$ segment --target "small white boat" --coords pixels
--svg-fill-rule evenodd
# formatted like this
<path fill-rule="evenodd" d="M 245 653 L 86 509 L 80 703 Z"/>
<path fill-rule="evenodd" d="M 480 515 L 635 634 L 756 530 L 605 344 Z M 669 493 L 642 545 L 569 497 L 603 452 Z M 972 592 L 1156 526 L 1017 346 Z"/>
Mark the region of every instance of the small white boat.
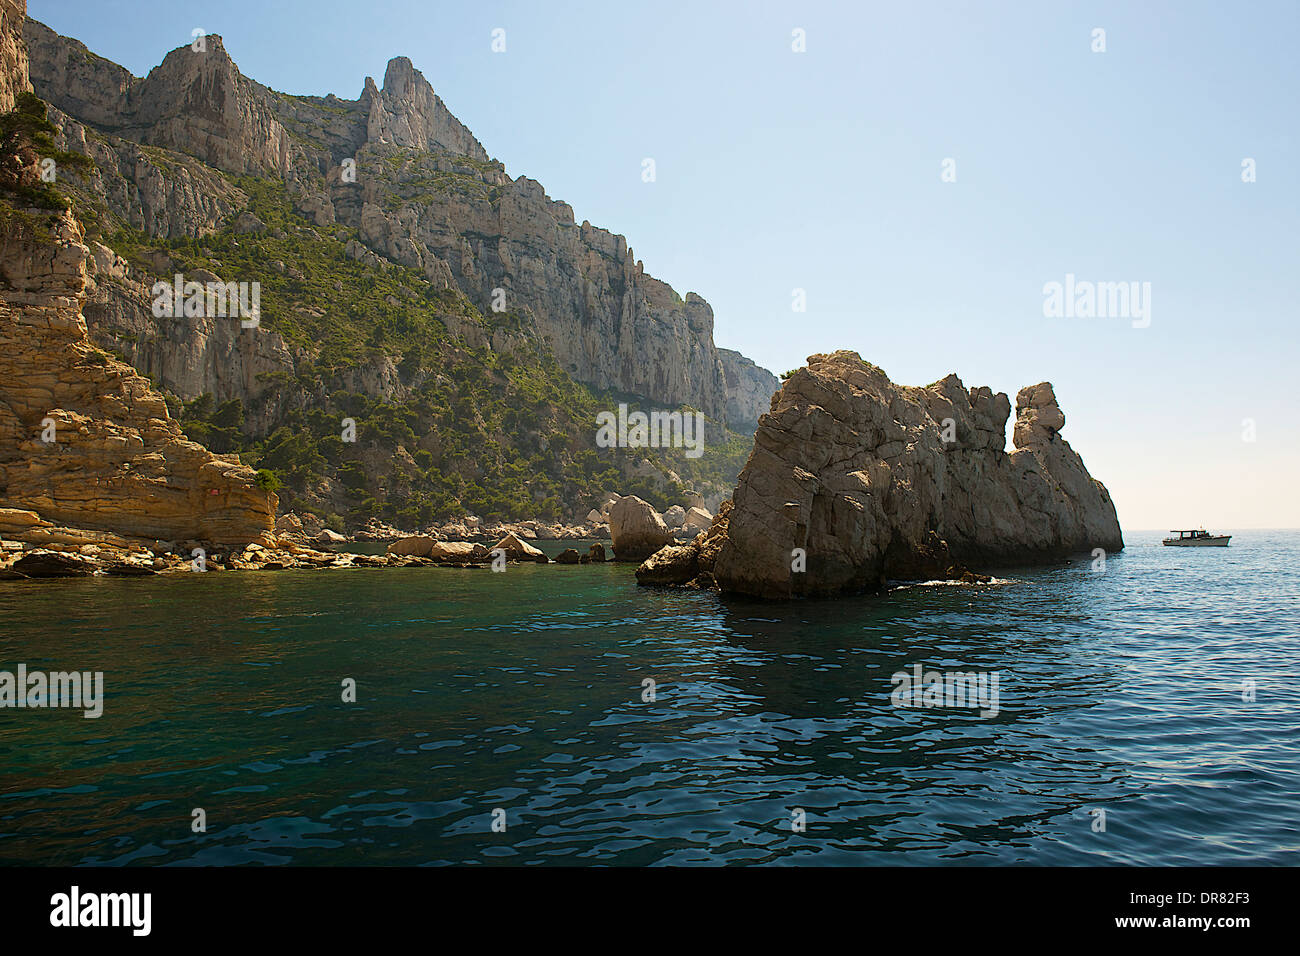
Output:
<path fill-rule="evenodd" d="M 1178 537 L 1163 538 L 1162 544 L 1166 546 L 1195 547 L 1226 547 L 1232 535 L 1212 535 L 1203 529 L 1198 530 L 1176 531 L 1171 530 L 1170 534 L 1177 534 Z"/>

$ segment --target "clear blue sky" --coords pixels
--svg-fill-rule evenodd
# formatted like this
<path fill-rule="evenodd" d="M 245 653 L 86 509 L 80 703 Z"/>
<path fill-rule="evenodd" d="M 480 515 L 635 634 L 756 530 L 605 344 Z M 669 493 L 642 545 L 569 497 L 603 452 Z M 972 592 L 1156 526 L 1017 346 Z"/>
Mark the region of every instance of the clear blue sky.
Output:
<path fill-rule="evenodd" d="M 1299 526 L 1300 379 L 1300 157 L 1297 153 L 1300 3 L 1063 2 L 836 4 L 749 2 L 560 3 L 139 0 L 30 0 L 30 14 L 142 76 L 197 27 L 220 35 L 244 74 L 283 92 L 353 96 L 396 55 L 408 55 L 450 107 L 511 174 L 534 177 L 582 218 L 624 235 L 649 272 L 714 305 L 717 344 L 739 349 L 775 372 L 801 365 L 810 352 L 852 348 L 905 384 L 926 384 L 955 370 L 966 384 L 1005 390 L 1052 380 L 1068 420 L 1064 435 L 1113 493 L 1125 528 Z M 1045 318 L 1042 286 L 1069 273 L 1085 280 L 1151 282 L 1151 327 L 1136 330 L 1128 319 Z M 807 313 L 791 312 L 793 288 L 807 290 Z M 1257 161 L 1257 183 L 1240 180 L 1245 157 Z M 491 31 L 506 30 L 506 53 L 491 52 Z M 657 182 L 641 182 L 645 157 L 656 161 Z M 806 53 L 791 50 L 793 29 L 806 30 Z M 956 161 L 956 182 L 941 182 L 943 159 Z M 1106 53 L 1091 52 L 1096 27 L 1106 30 Z M 1256 441 L 1241 439 L 1247 418 L 1255 420 Z"/>

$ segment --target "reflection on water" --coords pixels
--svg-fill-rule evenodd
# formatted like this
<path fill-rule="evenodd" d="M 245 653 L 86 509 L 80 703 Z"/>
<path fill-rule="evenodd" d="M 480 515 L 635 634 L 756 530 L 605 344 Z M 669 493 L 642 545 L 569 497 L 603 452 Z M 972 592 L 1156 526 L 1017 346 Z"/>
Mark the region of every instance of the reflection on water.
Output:
<path fill-rule="evenodd" d="M 210 574 L 159 579 L 5 583 L 0 589 L 0 668 L 104 670 L 105 716 L 88 721 L 77 711 L 0 710 L 0 862 L 119 864 L 612 863 L 1285 863 L 1300 845 L 1294 796 L 1300 780 L 1298 533 L 1242 532 L 1225 552 L 1161 549 L 1158 534 L 1140 535 L 1099 574 L 1085 560 L 1046 569 L 1004 569 L 999 585 L 913 588 L 839 601 L 772 604 L 634 587 L 630 566 L 512 566 L 508 572 L 442 569 Z M 895 709 L 890 675 L 918 664 L 933 670 L 998 672 L 1001 706 L 989 719 L 972 709 Z M 207 811 L 208 833 L 190 832 L 193 808 Z M 340 700 L 343 679 L 357 680 L 358 703 Z M 505 809 L 507 832 L 491 832 L 493 809 Z M 1106 810 L 1106 832 L 1093 832 L 1092 809 Z M 791 829 L 793 811 L 805 811 L 806 832 Z M 1241 700 L 1246 679 L 1256 681 L 1256 701 Z"/>

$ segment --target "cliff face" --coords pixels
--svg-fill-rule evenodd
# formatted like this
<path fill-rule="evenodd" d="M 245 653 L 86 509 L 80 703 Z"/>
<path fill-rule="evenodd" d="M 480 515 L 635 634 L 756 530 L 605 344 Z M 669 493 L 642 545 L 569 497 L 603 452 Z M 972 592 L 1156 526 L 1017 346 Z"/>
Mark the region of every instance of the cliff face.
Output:
<path fill-rule="evenodd" d="M 357 100 L 287 96 L 242 77 L 217 36 L 207 36 L 205 52 L 178 48 L 145 78 L 138 78 L 30 19 L 26 24 L 35 92 L 66 114 L 69 145 L 96 156 L 102 173 L 92 187 L 114 215 L 159 237 L 204 235 L 240 214 L 245 202 L 238 189 L 204 168 L 280 178 L 302 213 L 319 226 L 356 229 L 357 255 L 416 269 L 437 285 L 459 288 L 484 315 L 503 308 L 522 317 L 564 370 L 580 382 L 646 397 L 665 406 L 688 404 L 720 420 L 735 410 L 741 422 L 753 423 L 754 375 L 745 372 L 730 386 L 713 339 L 713 310 L 698 294 L 681 295 L 646 273 L 623 237 L 574 219 L 571 207 L 548 197 L 539 183 L 521 176 L 512 179 L 453 115 L 407 58 L 390 60 L 381 89 L 368 77 Z M 175 150 L 201 162 L 175 161 L 149 153 L 148 145 Z"/>
<path fill-rule="evenodd" d="M 1124 546 L 1114 507 L 1104 486 L 1090 477 L 1080 458 L 1059 435 L 1065 421 L 1049 383 L 1028 387 L 1018 394 L 1014 452 L 1004 451 L 1008 396 L 983 388 L 965 389 L 954 375 L 926 388 L 898 386 L 852 351 L 810 356 L 809 364 L 788 379 L 759 423 L 754 447 L 736 488 L 726 536 L 712 571 L 721 590 L 777 598 L 875 589 L 891 578 L 941 577 L 951 562 L 1014 563 L 1041 561 L 1098 548 L 1117 551 Z M 794 549 L 804 549 L 807 570 L 798 570 Z"/>
<path fill-rule="evenodd" d="M 147 379 L 93 347 L 79 309 L 86 280 L 87 250 L 79 224 L 68 213 L 56 217 L 48 237 L 11 222 L 0 228 L 0 505 L 0 535 L 40 545 L 132 540 L 234 544 L 268 539 L 274 524 L 275 498 L 257 487 L 252 470 L 187 441 Z"/>
<path fill-rule="evenodd" d="M 727 403 L 727 421 L 739 431 L 751 432 L 756 429 L 759 416 L 769 410 L 772 397 L 781 385 L 776 376 L 755 364 L 752 360 L 733 350 L 718 348 L 718 353 L 723 365 Z"/>
<path fill-rule="evenodd" d="M 163 398 L 132 368 L 109 357 L 90 343 L 81 309 L 87 291 L 90 254 L 80 222 L 68 211 L 23 208 L 0 196 L 0 534 L 9 539 L 61 548 L 89 545 L 123 549 L 155 541 L 231 544 L 271 540 L 277 499 L 257 486 L 254 471 L 187 440 L 168 415 Z M 0 49 L 4 70 L 3 89 L 19 92 L 28 86 L 22 60 L 8 53 L 21 48 L 20 21 L 5 7 Z M 31 163 L 28 151 L 0 158 L 6 165 Z"/>
<path fill-rule="evenodd" d="M 17 94 L 30 89 L 28 59 L 26 48 L 22 41 L 23 24 L 26 16 L 26 0 L 0 0 L 0 112 L 7 112 L 13 108 Z"/>

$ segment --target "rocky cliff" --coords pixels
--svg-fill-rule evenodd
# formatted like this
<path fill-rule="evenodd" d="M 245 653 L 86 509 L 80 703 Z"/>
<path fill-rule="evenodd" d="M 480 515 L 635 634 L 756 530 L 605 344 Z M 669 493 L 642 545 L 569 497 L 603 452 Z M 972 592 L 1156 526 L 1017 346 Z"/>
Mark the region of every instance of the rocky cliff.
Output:
<path fill-rule="evenodd" d="M 14 107 L 17 94 L 30 89 L 27 47 L 22 41 L 23 26 L 26 15 L 26 0 L 0 0 L 0 113 L 7 112 Z"/>
<path fill-rule="evenodd" d="M 246 209 L 247 198 L 211 170 L 278 178 L 293 197 L 296 208 L 320 228 L 344 228 L 355 235 L 354 256 L 416 269 L 437 286 L 459 288 L 483 314 L 504 309 L 520 317 L 568 374 L 596 388 L 634 394 L 670 407 L 686 403 L 716 418 L 752 423 L 766 403 L 749 372 L 729 379 L 713 339 L 713 313 L 707 302 L 693 292 L 684 297 L 646 272 L 623 237 L 574 219 L 572 207 L 548 197 L 540 184 L 523 176 L 511 178 L 452 114 L 419 71 L 404 56 L 390 60 L 381 89 L 368 77 L 358 99 L 287 96 L 243 77 L 215 35 L 205 37 L 201 52 L 187 46 L 173 51 L 147 77 L 139 78 L 30 19 L 25 28 L 35 92 L 66 114 L 69 142 L 96 157 L 101 173 L 91 187 L 112 216 L 161 238 L 208 234 Z M 177 159 L 156 152 L 157 147 L 185 155 Z"/>
<path fill-rule="evenodd" d="M 727 404 L 727 420 L 739 431 L 751 433 L 756 429 L 758 417 L 769 409 L 772 397 L 780 386 L 780 382 L 775 375 L 756 365 L 754 361 L 734 350 L 719 348 L 718 353 L 723 365 Z"/>
<path fill-rule="evenodd" d="M 272 540 L 276 497 L 260 487 L 252 470 L 186 439 L 148 380 L 91 344 L 81 310 L 88 283 L 88 263 L 93 261 L 81 225 L 54 193 L 32 190 L 37 177 L 33 135 L 48 135 L 40 104 L 19 123 L 7 121 L 0 201 L 0 533 L 9 540 L 54 547 L 128 549 L 164 542 L 230 544 Z M 4 3 L 0 37 L 1 88 L 15 95 L 28 87 L 18 31 L 24 4 Z"/>
<path fill-rule="evenodd" d="M 708 568 L 721 590 L 776 599 L 877 589 L 888 579 L 946 577 L 955 562 L 988 565 L 1038 562 L 1098 548 L 1113 552 L 1124 545 L 1111 497 L 1060 435 L 1065 420 L 1049 382 L 1025 388 L 1017 396 L 1014 452 L 1005 452 L 1005 426 L 1011 410 L 1007 396 L 983 387 L 966 389 L 954 374 L 926 388 L 899 386 L 852 351 L 814 356 L 787 380 L 759 424 L 750 458 L 740 476 L 719 549 Z M 687 557 L 661 560 L 643 576 L 653 581 L 686 580 L 698 572 Z"/>

